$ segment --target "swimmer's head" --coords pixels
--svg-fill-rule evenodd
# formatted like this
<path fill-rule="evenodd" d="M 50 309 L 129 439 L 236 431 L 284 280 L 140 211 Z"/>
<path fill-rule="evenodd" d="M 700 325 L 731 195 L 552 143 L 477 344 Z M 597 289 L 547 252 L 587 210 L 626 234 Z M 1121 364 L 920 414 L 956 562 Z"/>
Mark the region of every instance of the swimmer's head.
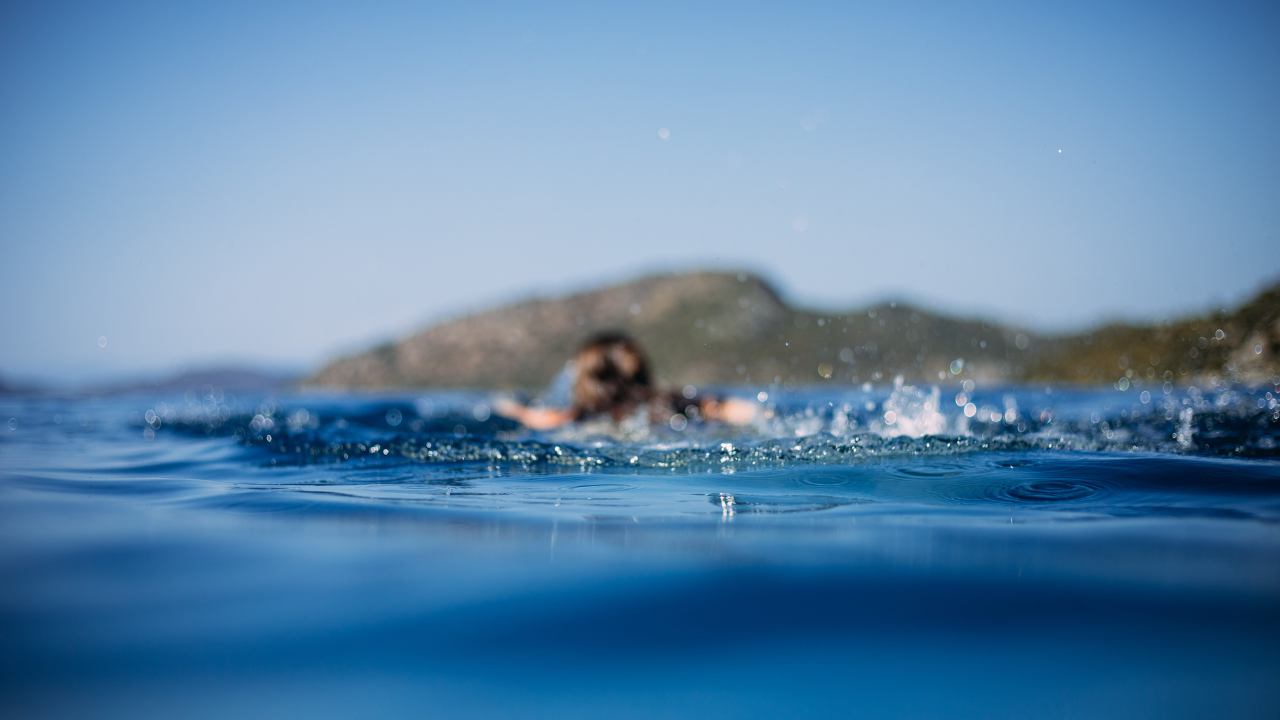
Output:
<path fill-rule="evenodd" d="M 622 333 L 611 332 L 598 334 L 585 342 L 579 349 L 574 358 L 575 375 L 572 393 L 574 415 L 579 418 L 606 415 L 618 420 L 651 398 L 652 392 L 651 376 L 647 358 L 636 342 Z"/>

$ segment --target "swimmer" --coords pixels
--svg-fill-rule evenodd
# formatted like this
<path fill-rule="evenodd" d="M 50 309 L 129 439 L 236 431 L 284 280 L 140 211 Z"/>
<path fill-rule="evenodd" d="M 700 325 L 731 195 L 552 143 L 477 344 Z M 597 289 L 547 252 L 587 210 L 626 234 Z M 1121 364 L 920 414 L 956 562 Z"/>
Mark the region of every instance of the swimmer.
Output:
<path fill-rule="evenodd" d="M 739 399 L 695 395 L 690 398 L 679 392 L 665 392 L 654 388 L 647 358 L 635 341 L 622 333 L 602 333 L 591 338 L 580 347 L 573 360 L 572 400 L 569 408 L 548 408 L 530 407 L 511 400 L 495 402 L 495 411 L 534 430 L 551 430 L 574 422 L 604 419 L 619 422 L 639 411 L 647 409 L 655 422 L 666 422 L 677 415 L 683 415 L 685 419 L 701 419 L 739 425 L 750 424 L 757 416 L 758 409 L 754 403 Z"/>

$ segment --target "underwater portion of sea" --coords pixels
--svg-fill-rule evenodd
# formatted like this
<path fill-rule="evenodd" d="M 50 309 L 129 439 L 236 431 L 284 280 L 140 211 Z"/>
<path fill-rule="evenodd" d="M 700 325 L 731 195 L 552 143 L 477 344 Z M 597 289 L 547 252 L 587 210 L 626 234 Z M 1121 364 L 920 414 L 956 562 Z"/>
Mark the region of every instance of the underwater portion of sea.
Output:
<path fill-rule="evenodd" d="M 662 418 L 543 434 L 526 432 L 493 414 L 490 395 L 468 392 L 238 396 L 209 388 L 180 396 L 0 397 L 0 714 L 4 717 L 741 717 L 1280 718 L 1280 393 L 1276 387 L 981 387 L 970 383 L 945 386 L 724 390 L 758 402 L 762 416 L 752 428 L 729 428 Z"/>

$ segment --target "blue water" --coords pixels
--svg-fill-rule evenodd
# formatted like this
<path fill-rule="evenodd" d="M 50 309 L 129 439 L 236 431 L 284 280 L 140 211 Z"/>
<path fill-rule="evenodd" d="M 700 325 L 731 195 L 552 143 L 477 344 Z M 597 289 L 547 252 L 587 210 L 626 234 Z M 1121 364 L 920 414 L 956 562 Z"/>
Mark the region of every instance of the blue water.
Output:
<path fill-rule="evenodd" d="M 764 416 L 753 428 L 587 427 L 550 435 L 529 434 L 492 414 L 482 393 L 234 397 L 212 389 L 182 397 L 0 398 L 0 712 L 6 717 L 320 715 L 701 717 L 869 715 L 879 717 L 1277 717 L 1280 713 L 1280 405 L 1276 387 L 1205 391 L 1154 386 L 1145 391 L 983 388 L 776 391 L 758 396 Z"/>

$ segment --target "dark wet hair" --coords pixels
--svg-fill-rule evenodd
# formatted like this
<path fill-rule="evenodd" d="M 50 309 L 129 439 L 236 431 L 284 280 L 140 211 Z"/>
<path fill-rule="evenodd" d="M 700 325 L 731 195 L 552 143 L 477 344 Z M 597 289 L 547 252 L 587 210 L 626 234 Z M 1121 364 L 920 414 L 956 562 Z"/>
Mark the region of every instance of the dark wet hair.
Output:
<path fill-rule="evenodd" d="M 618 421 L 653 398 L 654 392 L 648 359 L 638 344 L 631 337 L 619 332 L 605 332 L 593 336 L 580 346 L 575 356 L 575 376 L 572 392 L 572 408 L 575 419 L 607 415 Z"/>

